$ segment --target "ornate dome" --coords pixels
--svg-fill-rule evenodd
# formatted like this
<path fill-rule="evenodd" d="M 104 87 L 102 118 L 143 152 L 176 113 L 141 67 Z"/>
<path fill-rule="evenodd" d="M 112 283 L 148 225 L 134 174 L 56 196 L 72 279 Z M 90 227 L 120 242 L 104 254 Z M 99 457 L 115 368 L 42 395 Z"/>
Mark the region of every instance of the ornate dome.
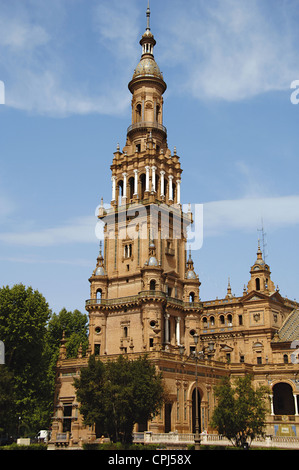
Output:
<path fill-rule="evenodd" d="M 150 76 L 159 78 L 163 80 L 163 76 L 158 66 L 153 57 L 148 56 L 141 58 L 141 59 L 134 72 L 132 80 L 138 77 Z"/>
<path fill-rule="evenodd" d="M 192 270 L 189 270 L 187 273 L 186 278 L 189 279 L 197 279 L 196 273 Z"/>
<path fill-rule="evenodd" d="M 150 266 L 158 266 L 158 262 L 157 259 L 153 256 L 152 255 L 149 259 L 148 264 Z"/>
<path fill-rule="evenodd" d="M 96 269 L 95 274 L 95 275 L 100 276 L 104 276 L 105 274 L 105 272 L 103 266 L 100 266 Z"/>

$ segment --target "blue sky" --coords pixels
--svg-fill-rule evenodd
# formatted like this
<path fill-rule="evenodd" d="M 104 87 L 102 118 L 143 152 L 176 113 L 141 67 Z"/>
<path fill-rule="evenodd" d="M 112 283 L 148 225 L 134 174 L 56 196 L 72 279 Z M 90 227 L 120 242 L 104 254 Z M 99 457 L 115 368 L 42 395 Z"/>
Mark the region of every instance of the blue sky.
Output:
<path fill-rule="evenodd" d="M 127 87 L 141 54 L 139 42 L 146 25 L 147 0 L 0 0 L 0 80 L 5 84 L 5 104 L 0 104 L 0 285 L 12 285 L 21 282 L 41 291 L 55 313 L 63 307 L 84 311 L 85 299 L 89 298 L 89 277 L 95 265 L 99 242 L 95 235 L 95 210 L 102 196 L 107 203 L 111 198 L 110 164 L 118 142 L 123 148 L 131 116 L 130 103 L 131 95 Z M 274 283 L 279 286 L 281 294 L 299 300 L 298 266 L 299 214 L 299 106 L 291 103 L 291 83 L 299 78 L 299 0 L 151 0 L 151 28 L 156 38 L 155 57 L 168 85 L 164 98 L 164 124 L 167 128 L 169 149 L 176 147 L 183 168 L 181 198 L 183 203 L 204 204 L 203 247 L 192 254 L 202 284 L 200 297 L 204 300 L 225 296 L 228 276 L 235 295 L 242 295 L 243 287 L 249 280 L 249 271 L 256 258 L 258 231 L 263 220 L 267 243 L 266 252 Z"/>

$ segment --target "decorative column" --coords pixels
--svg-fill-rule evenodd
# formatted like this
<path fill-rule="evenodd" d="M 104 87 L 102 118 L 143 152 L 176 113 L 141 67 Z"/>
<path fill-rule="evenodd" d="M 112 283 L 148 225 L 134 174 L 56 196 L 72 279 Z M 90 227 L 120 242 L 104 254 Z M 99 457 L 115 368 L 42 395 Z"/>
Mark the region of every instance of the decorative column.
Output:
<path fill-rule="evenodd" d="M 127 173 L 123 173 L 122 176 L 123 174 L 123 198 L 125 198 L 126 200 L 127 194 Z"/>
<path fill-rule="evenodd" d="M 169 200 L 173 200 L 173 188 L 172 184 L 173 176 L 171 175 L 169 175 Z"/>
<path fill-rule="evenodd" d="M 138 170 L 136 169 L 134 169 L 134 195 L 137 195 L 138 197 Z"/>
<path fill-rule="evenodd" d="M 180 187 L 181 181 L 179 178 L 177 181 L 176 179 L 177 189 L 177 204 L 180 204 Z"/>
<path fill-rule="evenodd" d="M 180 345 L 180 322 L 181 318 L 180 317 L 176 317 L 176 343 L 179 347 Z"/>
<path fill-rule="evenodd" d="M 273 394 L 270 394 L 269 396 L 270 400 L 271 410 L 271 415 L 274 415 L 274 409 L 273 398 Z"/>
<path fill-rule="evenodd" d="M 149 191 L 150 190 L 149 187 L 149 183 L 150 171 L 150 167 L 148 166 L 145 167 L 146 171 L 146 184 L 145 191 Z"/>
<path fill-rule="evenodd" d="M 165 171 L 163 170 L 160 171 L 161 181 L 161 197 L 164 197 L 165 196 L 164 191 L 164 179 Z"/>
<path fill-rule="evenodd" d="M 112 176 L 111 180 L 112 182 L 112 201 L 115 201 L 116 197 L 116 176 Z"/>
<path fill-rule="evenodd" d="M 165 343 L 169 343 L 170 341 L 169 332 L 170 334 L 169 327 L 169 319 L 170 315 L 166 313 L 164 316 L 165 322 Z"/>
<path fill-rule="evenodd" d="M 154 166 L 152 166 L 152 188 L 151 190 L 155 192 L 156 192 L 156 178 L 155 173 L 156 167 Z"/>
<path fill-rule="evenodd" d="M 297 396 L 294 392 L 293 394 L 295 407 L 295 415 L 298 415 L 298 409 Z"/>

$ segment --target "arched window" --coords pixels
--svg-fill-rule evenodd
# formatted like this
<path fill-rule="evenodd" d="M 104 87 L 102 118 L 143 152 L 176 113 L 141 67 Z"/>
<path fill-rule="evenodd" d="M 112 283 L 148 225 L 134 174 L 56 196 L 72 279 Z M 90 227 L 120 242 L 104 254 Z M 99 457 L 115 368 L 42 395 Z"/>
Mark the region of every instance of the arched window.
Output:
<path fill-rule="evenodd" d="M 230 313 L 227 317 L 228 322 L 228 326 L 232 326 L 232 316 Z"/>
<path fill-rule="evenodd" d="M 203 317 L 203 320 L 202 318 L 204 328 L 207 328 L 208 324 L 207 321 L 207 317 Z"/>
<path fill-rule="evenodd" d="M 150 290 L 153 290 L 154 291 L 156 287 L 156 281 L 155 280 L 151 280 L 150 283 Z"/>
<path fill-rule="evenodd" d="M 255 279 L 256 286 L 256 290 L 259 291 L 260 289 L 260 279 L 258 278 Z"/>
<path fill-rule="evenodd" d="M 160 122 L 159 121 L 160 109 L 160 107 L 158 104 L 156 107 L 156 121 Z"/>
<path fill-rule="evenodd" d="M 127 259 L 132 257 L 132 244 L 127 244 L 125 245 L 124 246 L 124 258 L 126 258 Z"/>
<path fill-rule="evenodd" d="M 141 200 L 144 199 L 144 195 L 146 187 L 146 176 L 144 173 L 140 175 L 141 191 Z"/>
<path fill-rule="evenodd" d="M 195 295 L 194 292 L 190 292 L 189 295 L 189 302 L 192 303 L 194 302 Z"/>
<path fill-rule="evenodd" d="M 215 326 L 215 320 L 214 316 L 211 316 L 210 319 L 210 326 Z"/>
<path fill-rule="evenodd" d="M 224 315 L 220 315 L 220 323 L 221 325 L 225 325 L 225 320 Z"/>
<path fill-rule="evenodd" d="M 118 183 L 118 204 L 121 205 L 122 201 L 122 197 L 124 193 L 123 192 L 123 182 L 121 179 Z"/>
<path fill-rule="evenodd" d="M 288 355 L 286 354 L 283 355 L 283 360 L 284 364 L 288 364 Z"/>
<path fill-rule="evenodd" d="M 97 304 L 98 303 L 100 303 L 102 298 L 102 290 L 100 289 L 98 289 L 96 293 Z"/>
<path fill-rule="evenodd" d="M 126 326 L 124 326 L 123 331 L 124 338 L 127 338 L 128 336 L 128 327 Z"/>
<path fill-rule="evenodd" d="M 129 199 L 133 199 L 134 189 L 134 177 L 130 177 L 128 181 L 129 191 Z"/>
<path fill-rule="evenodd" d="M 142 108 L 141 104 L 138 104 L 136 107 L 136 122 L 141 122 L 142 118 Z"/>

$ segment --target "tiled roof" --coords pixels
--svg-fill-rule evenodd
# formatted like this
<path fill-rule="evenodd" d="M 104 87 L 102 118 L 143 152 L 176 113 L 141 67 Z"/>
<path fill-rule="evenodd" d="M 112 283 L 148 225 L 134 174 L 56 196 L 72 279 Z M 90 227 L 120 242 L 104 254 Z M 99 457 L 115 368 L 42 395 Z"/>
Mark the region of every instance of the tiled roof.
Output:
<path fill-rule="evenodd" d="M 279 339 L 279 341 L 290 341 L 299 340 L 299 311 L 298 309 L 294 309 L 284 322 L 281 328 L 278 333 Z"/>

